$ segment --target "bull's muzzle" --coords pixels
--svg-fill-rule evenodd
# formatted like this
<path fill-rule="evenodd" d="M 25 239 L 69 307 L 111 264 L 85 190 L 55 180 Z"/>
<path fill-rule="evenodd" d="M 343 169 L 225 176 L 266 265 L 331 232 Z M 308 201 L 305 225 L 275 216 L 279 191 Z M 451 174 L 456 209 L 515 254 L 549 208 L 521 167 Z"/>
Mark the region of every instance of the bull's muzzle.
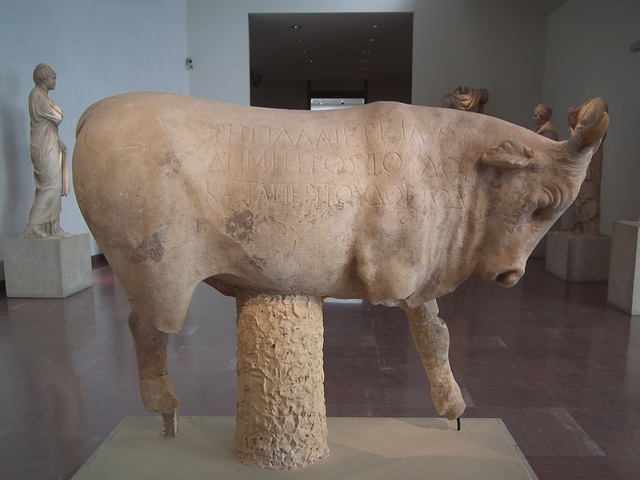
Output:
<path fill-rule="evenodd" d="M 484 280 L 488 282 L 505 288 L 509 288 L 514 286 L 524 274 L 524 268 L 513 268 L 498 272 L 482 272 L 482 276 Z"/>

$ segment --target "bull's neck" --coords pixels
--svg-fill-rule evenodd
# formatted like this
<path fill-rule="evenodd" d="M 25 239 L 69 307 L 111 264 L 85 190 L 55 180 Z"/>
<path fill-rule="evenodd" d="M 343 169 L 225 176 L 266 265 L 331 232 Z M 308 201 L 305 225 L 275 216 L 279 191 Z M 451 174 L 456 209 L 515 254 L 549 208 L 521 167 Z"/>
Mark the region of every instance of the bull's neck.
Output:
<path fill-rule="evenodd" d="M 433 278 L 438 278 L 438 283 L 433 285 L 435 289 L 434 297 L 438 297 L 452 291 L 476 271 L 481 247 L 485 234 L 486 211 L 485 196 L 477 183 L 477 177 L 474 169 L 466 173 L 464 178 L 457 178 L 453 183 L 459 192 L 464 192 L 462 205 L 456 205 L 456 209 L 437 216 L 438 220 L 434 226 L 435 239 L 430 245 L 431 251 L 431 258 L 436 259 L 434 266 Z"/>

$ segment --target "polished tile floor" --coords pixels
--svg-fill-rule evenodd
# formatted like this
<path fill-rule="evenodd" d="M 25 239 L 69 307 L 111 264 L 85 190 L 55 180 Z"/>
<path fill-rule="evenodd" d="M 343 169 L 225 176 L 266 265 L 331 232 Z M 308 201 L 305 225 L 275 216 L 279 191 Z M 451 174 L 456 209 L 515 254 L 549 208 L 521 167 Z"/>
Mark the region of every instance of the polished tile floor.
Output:
<path fill-rule="evenodd" d="M 606 304 L 606 284 L 566 283 L 544 272 L 544 260 L 530 260 L 526 275 L 517 286 L 507 291 L 473 278 L 440 301 L 441 317 L 448 323 L 451 334 L 451 364 L 469 405 L 465 417 L 501 417 L 541 480 L 630 480 L 640 478 L 640 319 L 623 313 Z M 62 300 L 0 298 L 0 479 L 69 479 L 125 416 L 145 415 L 139 399 L 133 345 L 127 326 L 128 304 L 108 265 L 94 269 L 94 287 Z M 328 416 L 436 417 L 429 396 L 429 387 L 401 311 L 359 302 L 325 302 L 325 389 Z M 196 291 L 185 327 L 169 343 L 170 370 L 182 402 L 181 415 L 235 416 L 235 303 L 202 284 Z"/>

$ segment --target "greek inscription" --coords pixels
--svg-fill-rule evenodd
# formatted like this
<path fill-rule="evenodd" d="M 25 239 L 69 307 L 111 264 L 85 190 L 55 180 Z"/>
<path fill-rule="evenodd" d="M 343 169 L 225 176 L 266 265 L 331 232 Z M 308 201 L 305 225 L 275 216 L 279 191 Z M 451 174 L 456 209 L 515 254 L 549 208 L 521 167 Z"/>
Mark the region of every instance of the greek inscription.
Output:
<path fill-rule="evenodd" d="M 461 209 L 466 206 L 462 194 L 444 189 L 432 190 L 422 190 L 413 185 L 397 184 L 360 186 L 352 184 L 312 183 L 307 184 L 244 182 L 235 182 L 230 185 L 224 185 L 219 193 L 211 190 L 212 186 L 208 185 L 207 198 L 209 205 L 218 202 L 228 206 L 253 207 L 274 206 L 319 207 L 323 206 L 340 208 L 359 205 L 396 207 L 424 205 L 429 208 L 444 209 Z"/>
<path fill-rule="evenodd" d="M 209 167 L 209 171 L 214 172 L 221 173 L 225 173 L 229 172 L 230 156 L 228 152 L 224 152 L 219 154 L 215 153 L 211 160 L 210 166 Z"/>
<path fill-rule="evenodd" d="M 331 147 L 335 148 L 342 147 L 346 147 L 349 143 L 347 130 L 343 128 L 313 129 L 282 127 L 274 127 L 267 125 L 257 125 L 249 128 L 248 145 L 275 146 L 290 146 Z"/>
<path fill-rule="evenodd" d="M 403 119 L 402 124 L 403 140 L 417 141 L 424 144 L 428 142 L 429 138 L 428 134 L 427 134 L 421 130 L 421 127 L 414 123 L 405 123 Z"/>
<path fill-rule="evenodd" d="M 403 164 L 403 160 L 401 154 L 394 152 L 388 152 L 384 153 L 371 153 L 369 156 L 369 174 L 376 176 L 385 173 L 396 173 L 400 171 Z"/>
<path fill-rule="evenodd" d="M 313 174 L 325 172 L 338 175 L 343 174 L 353 174 L 356 169 L 356 164 L 350 156 L 341 156 L 337 154 L 320 155 L 303 151 L 293 150 L 247 149 L 242 156 L 241 169 L 248 172 L 267 172 Z"/>

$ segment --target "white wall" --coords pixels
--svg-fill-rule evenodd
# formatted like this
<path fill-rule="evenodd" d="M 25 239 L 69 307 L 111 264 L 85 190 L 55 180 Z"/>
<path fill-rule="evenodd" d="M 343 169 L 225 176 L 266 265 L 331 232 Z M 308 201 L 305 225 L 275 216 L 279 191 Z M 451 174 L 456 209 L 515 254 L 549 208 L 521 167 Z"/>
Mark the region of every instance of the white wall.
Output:
<path fill-rule="evenodd" d="M 60 127 L 60 137 L 72 153 L 76 123 L 82 112 L 95 101 L 110 95 L 139 90 L 156 90 L 188 94 L 188 73 L 184 66 L 187 53 L 186 0 L 67 0 L 54 2 L 47 0 L 0 0 L 0 123 L 2 127 L 0 138 L 0 239 L 19 235 L 26 225 L 34 191 L 29 152 L 29 121 L 27 105 L 28 92 L 33 88 L 32 71 L 37 64 L 43 62 L 54 68 L 58 75 L 57 88 L 49 94 L 64 111 L 64 120 Z M 61 224 L 66 231 L 88 231 L 79 211 L 73 192 L 63 200 Z M 96 245 L 92 243 L 92 253 L 98 252 Z M 5 257 L 0 246 L 0 261 Z M 5 275 L 0 265 L 0 280 Z"/>
<path fill-rule="evenodd" d="M 569 107 L 577 107 L 588 99 L 599 96 L 608 102 L 611 121 L 604 149 L 601 207 L 601 233 L 611 234 L 613 221 L 622 220 L 637 220 L 640 207 L 640 52 L 633 53 L 629 52 L 629 45 L 640 38 L 640 2 L 636 0 L 572 0 L 548 17 L 544 81 L 544 102 L 554 108 L 553 120 L 563 139 L 568 137 L 566 113 Z"/>
<path fill-rule="evenodd" d="M 189 51 L 194 61 L 194 69 L 190 76 L 190 95 L 242 105 L 250 104 L 248 13 L 333 12 L 377 11 L 382 12 L 414 12 L 413 104 L 440 106 L 443 96 L 461 85 L 489 89 L 491 98 L 484 112 L 532 128 L 532 109 L 541 101 L 544 52 L 545 19 L 540 15 L 525 9 L 517 1 L 501 0 L 360 0 L 275 0 L 267 2 L 260 0 L 187 0 Z"/>

